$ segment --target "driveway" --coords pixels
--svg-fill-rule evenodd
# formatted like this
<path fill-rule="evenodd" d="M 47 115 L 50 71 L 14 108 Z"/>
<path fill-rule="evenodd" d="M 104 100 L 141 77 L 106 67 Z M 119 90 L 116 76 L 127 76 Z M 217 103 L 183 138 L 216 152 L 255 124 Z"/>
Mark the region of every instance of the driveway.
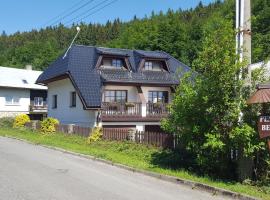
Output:
<path fill-rule="evenodd" d="M 188 187 L 171 183 L 122 169 L 96 161 L 67 154 L 42 147 L 37 145 L 33 145 L 12 139 L 0 137 L 0 200 L 142 200 L 140 199 L 155 200 L 212 200 L 224 199 L 224 197 L 213 196 L 209 193 L 191 189 Z"/>

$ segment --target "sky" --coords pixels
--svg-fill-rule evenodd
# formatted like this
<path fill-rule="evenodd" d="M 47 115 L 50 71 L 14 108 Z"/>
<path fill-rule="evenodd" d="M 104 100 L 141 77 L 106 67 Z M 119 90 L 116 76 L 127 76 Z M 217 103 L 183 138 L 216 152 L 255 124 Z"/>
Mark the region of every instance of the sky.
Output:
<path fill-rule="evenodd" d="M 88 23 L 104 23 L 108 20 L 114 20 L 115 18 L 119 18 L 123 21 L 127 21 L 133 18 L 135 14 L 139 19 L 146 15 L 150 15 L 152 11 L 157 12 L 162 11 L 166 11 L 170 8 L 174 10 L 180 9 L 187 9 L 197 6 L 200 0 L 0 0 L 1 9 L 0 16 L 0 32 L 5 31 L 8 35 L 18 31 L 22 32 L 43 28 L 49 25 L 56 25 L 61 21 L 64 25 L 68 25 L 75 21 L 82 21 Z M 204 5 L 214 1 L 215 0 L 201 0 Z"/>

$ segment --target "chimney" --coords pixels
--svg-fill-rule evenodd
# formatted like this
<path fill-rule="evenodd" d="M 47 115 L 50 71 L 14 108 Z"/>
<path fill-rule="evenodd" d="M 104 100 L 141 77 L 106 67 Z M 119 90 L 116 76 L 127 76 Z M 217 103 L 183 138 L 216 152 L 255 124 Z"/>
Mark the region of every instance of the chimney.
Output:
<path fill-rule="evenodd" d="M 27 70 L 32 70 L 32 65 L 26 65 L 25 68 Z"/>

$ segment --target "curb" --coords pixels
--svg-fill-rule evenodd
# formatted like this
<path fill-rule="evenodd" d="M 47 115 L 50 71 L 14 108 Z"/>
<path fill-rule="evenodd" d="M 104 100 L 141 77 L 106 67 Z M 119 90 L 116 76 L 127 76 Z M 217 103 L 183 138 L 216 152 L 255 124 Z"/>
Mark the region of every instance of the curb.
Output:
<path fill-rule="evenodd" d="M 61 148 L 40 144 L 36 144 L 32 142 L 22 139 L 14 137 L 8 136 L 4 136 L 4 137 L 21 141 L 32 145 L 36 145 L 61 152 L 64 153 L 84 158 L 89 159 L 107 164 L 123 169 L 136 173 L 138 173 L 155 178 L 165 181 L 191 187 L 192 189 L 196 189 L 210 193 L 214 195 L 221 195 L 225 197 L 228 197 L 241 200 L 260 200 L 260 199 L 246 195 L 219 188 L 201 183 L 183 179 L 167 175 L 165 175 L 157 173 L 144 170 L 138 169 L 124 165 L 112 162 L 112 161 L 107 160 L 88 155 L 78 153 L 67 150 Z"/>

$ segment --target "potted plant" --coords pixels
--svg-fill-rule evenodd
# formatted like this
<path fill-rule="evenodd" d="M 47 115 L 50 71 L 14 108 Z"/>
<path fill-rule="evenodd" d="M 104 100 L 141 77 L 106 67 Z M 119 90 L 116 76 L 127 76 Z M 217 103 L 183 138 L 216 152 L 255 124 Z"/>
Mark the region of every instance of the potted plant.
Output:
<path fill-rule="evenodd" d="M 157 102 L 153 104 L 153 108 L 156 109 L 162 109 L 163 104 L 161 103 L 163 102 Z"/>
<path fill-rule="evenodd" d="M 127 102 L 126 101 L 125 105 L 127 108 L 130 107 L 135 107 L 135 103 Z"/>

